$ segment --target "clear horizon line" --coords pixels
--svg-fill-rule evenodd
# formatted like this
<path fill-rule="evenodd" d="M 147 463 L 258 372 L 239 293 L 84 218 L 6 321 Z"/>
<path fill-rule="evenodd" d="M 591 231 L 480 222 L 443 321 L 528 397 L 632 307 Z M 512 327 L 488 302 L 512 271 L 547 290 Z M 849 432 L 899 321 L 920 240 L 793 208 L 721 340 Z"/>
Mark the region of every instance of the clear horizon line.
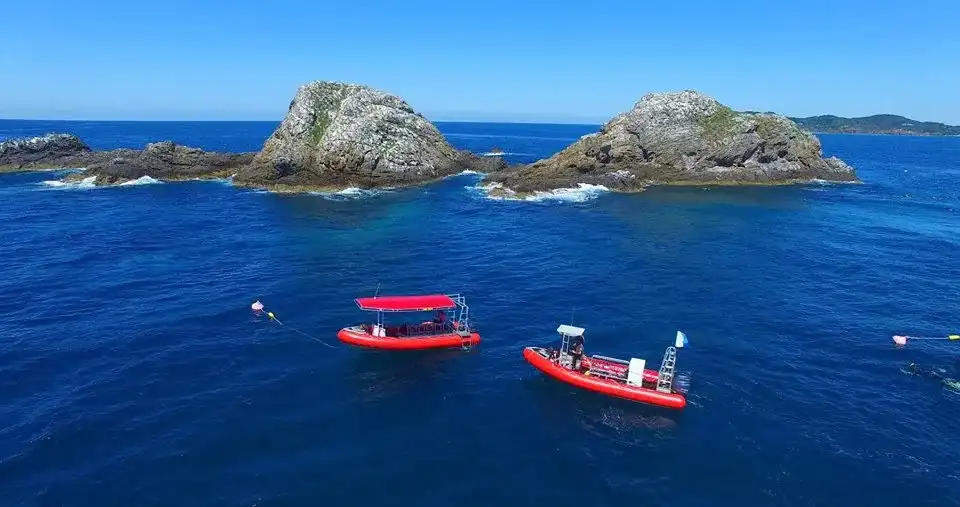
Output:
<path fill-rule="evenodd" d="M 60 118 L 44 117 L 22 118 L 10 118 L 0 117 L 0 121 L 39 122 L 100 122 L 123 123 L 191 123 L 281 123 L 282 119 L 117 119 L 95 118 Z M 596 126 L 601 126 L 611 119 L 590 121 L 582 120 L 548 120 L 514 119 L 432 119 L 426 115 L 421 115 L 432 123 L 465 123 L 551 125 Z M 956 127 L 956 124 L 947 123 L 929 120 L 918 120 L 914 118 L 893 113 L 878 113 L 865 116 L 840 116 L 833 114 L 821 114 L 809 116 L 794 116 L 775 113 L 788 118 L 807 119 L 827 116 L 831 116 L 843 119 L 854 120 L 886 115 L 898 116 L 919 123 L 930 123 L 943 125 L 949 127 Z"/>
<path fill-rule="evenodd" d="M 0 118 L 0 121 L 23 122 L 70 122 L 81 123 L 98 122 L 121 123 L 250 123 L 281 123 L 282 119 L 275 120 L 255 119 L 97 119 L 75 118 L 68 119 L 56 118 Z M 432 123 L 473 123 L 512 124 L 594 126 L 599 126 L 606 122 L 598 122 L 594 123 L 567 121 L 523 120 L 485 120 L 451 119 L 435 120 L 427 118 Z"/>

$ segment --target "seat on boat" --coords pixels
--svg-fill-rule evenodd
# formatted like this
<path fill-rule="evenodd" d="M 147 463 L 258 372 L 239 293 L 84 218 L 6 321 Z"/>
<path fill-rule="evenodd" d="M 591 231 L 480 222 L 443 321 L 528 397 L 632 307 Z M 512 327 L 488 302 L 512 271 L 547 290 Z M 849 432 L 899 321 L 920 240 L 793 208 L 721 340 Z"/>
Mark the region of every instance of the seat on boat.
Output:
<path fill-rule="evenodd" d="M 588 367 L 592 371 L 598 371 L 613 376 L 622 377 L 626 377 L 629 366 L 625 364 L 617 363 L 594 357 L 590 357 L 588 361 L 584 361 L 584 365 Z"/>

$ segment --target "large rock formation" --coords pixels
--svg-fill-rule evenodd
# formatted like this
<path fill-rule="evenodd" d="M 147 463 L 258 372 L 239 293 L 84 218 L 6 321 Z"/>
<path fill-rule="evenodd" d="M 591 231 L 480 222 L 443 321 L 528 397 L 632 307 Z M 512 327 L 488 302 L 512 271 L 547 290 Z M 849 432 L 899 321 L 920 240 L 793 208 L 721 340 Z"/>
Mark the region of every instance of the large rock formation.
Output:
<path fill-rule="evenodd" d="M 70 167 L 78 167 L 78 163 L 82 163 L 91 154 L 91 149 L 77 137 L 69 134 L 48 134 L 40 137 L 12 139 L 0 143 L 0 172 L 7 171 L 13 171 Z"/>
<path fill-rule="evenodd" d="M 84 177 L 97 176 L 96 184 L 115 184 L 147 176 L 160 180 L 174 180 L 223 177 L 230 176 L 253 159 L 254 153 L 234 154 L 207 152 L 200 149 L 181 146 L 169 141 L 148 144 L 144 150 L 120 149 L 108 151 L 93 151 L 80 138 L 67 134 L 48 134 L 42 137 L 8 140 L 0 144 L 0 170 L 17 171 L 63 168 L 86 168 Z"/>
<path fill-rule="evenodd" d="M 269 187 L 276 190 L 310 188 L 401 186 L 433 180 L 469 169 L 485 172 L 504 168 L 503 162 L 475 156 L 455 149 L 449 145 L 437 128 L 398 97 L 364 86 L 332 82 L 317 81 L 301 86 L 290 104 L 287 115 L 248 167 L 239 172 L 234 182 L 245 185 Z"/>
<path fill-rule="evenodd" d="M 529 165 L 491 175 L 489 179 L 514 191 L 525 192 L 575 186 L 580 183 L 601 184 L 613 190 L 632 191 L 651 184 L 772 184 L 794 183 L 816 179 L 839 181 L 858 181 L 853 169 L 837 158 L 823 158 L 819 140 L 785 117 L 772 114 L 738 113 L 707 96 L 693 91 L 675 93 L 646 94 L 631 110 L 608 121 L 599 133 L 587 135 L 554 156 Z"/>

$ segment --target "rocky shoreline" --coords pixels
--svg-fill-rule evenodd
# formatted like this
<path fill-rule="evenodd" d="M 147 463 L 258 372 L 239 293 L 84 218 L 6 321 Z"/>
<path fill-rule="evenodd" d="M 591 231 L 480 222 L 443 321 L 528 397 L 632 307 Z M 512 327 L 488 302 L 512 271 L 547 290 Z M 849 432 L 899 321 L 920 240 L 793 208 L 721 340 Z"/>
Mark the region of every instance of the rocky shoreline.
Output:
<path fill-rule="evenodd" d="M 365 86 L 317 80 L 299 87 L 286 116 L 258 153 L 211 153 L 167 141 L 148 144 L 143 150 L 120 149 L 96 152 L 74 135 L 58 134 L 0 142 L 0 172 L 85 167 L 84 178 L 96 176 L 96 185 L 113 185 L 148 177 L 162 181 L 231 178 L 234 185 L 278 192 L 328 191 L 349 188 L 401 187 L 424 184 L 466 171 L 484 174 L 486 187 L 505 196 L 598 184 L 613 191 L 634 192 L 652 185 L 775 185 L 803 183 L 813 180 L 859 182 L 854 170 L 837 158 L 823 158 L 819 140 L 779 114 L 737 113 L 709 97 L 692 91 L 645 95 L 633 108 L 608 121 L 598 133 L 587 135 L 552 157 L 526 165 L 508 166 L 501 157 L 486 157 L 453 148 L 436 127 L 400 98 Z"/>

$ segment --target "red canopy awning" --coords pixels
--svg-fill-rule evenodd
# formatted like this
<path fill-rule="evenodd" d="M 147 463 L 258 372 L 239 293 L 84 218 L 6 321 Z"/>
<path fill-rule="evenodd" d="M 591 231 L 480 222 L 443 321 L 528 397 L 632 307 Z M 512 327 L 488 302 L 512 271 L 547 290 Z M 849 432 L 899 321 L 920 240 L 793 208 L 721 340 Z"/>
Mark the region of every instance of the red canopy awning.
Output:
<path fill-rule="evenodd" d="M 449 309 L 455 308 L 456 304 L 449 296 L 443 295 L 425 295 L 421 296 L 388 296 L 361 298 L 355 300 L 356 303 L 362 310 L 404 312 L 405 311 L 427 311 Z"/>

